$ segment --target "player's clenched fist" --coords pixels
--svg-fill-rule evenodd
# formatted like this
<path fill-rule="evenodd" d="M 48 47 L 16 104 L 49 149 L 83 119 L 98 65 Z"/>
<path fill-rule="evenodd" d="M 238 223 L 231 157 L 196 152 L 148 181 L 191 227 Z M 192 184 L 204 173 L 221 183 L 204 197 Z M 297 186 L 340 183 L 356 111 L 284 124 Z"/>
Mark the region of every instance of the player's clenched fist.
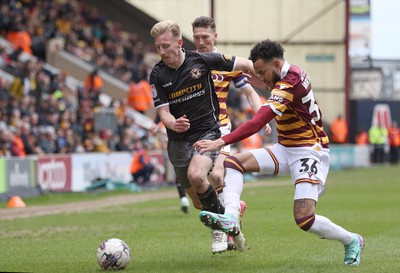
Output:
<path fill-rule="evenodd" d="M 187 119 L 186 115 L 183 115 L 183 116 L 175 120 L 175 122 L 172 129 L 176 132 L 179 133 L 185 132 L 190 128 L 190 124 L 189 119 Z"/>

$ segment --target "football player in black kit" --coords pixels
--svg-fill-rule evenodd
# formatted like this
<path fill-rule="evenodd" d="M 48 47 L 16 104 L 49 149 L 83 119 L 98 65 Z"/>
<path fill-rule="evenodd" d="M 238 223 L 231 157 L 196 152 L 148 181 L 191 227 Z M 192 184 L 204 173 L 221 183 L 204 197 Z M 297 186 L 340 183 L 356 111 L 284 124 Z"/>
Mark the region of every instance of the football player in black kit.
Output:
<path fill-rule="evenodd" d="M 167 130 L 168 140 L 168 155 L 176 173 L 177 180 L 190 196 L 198 195 L 204 210 L 216 213 L 224 213 L 224 208 L 221 204 L 213 187 L 206 177 L 212 168 L 218 152 L 201 153 L 192 147 L 195 142 L 202 139 L 214 140 L 220 138 L 219 124 L 218 120 L 219 112 L 218 100 L 215 92 L 211 74 L 212 70 L 230 71 L 237 70 L 248 70 L 254 73 L 252 62 L 243 58 L 217 53 L 200 53 L 183 50 L 183 41 L 179 26 L 171 21 L 163 21 L 154 25 L 150 32 L 154 40 L 157 51 L 162 60 L 154 66 L 150 75 L 150 83 L 155 107 L 160 118 Z M 242 234 L 238 234 L 234 239 L 236 244 L 243 244 Z"/>

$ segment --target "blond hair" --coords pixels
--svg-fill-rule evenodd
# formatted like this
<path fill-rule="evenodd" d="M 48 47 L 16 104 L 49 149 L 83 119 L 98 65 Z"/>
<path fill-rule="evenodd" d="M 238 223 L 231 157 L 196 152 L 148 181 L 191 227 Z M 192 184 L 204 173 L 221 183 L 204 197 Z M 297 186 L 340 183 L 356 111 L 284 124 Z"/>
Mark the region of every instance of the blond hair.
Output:
<path fill-rule="evenodd" d="M 168 32 L 171 32 L 173 36 L 174 37 L 179 39 L 182 38 L 181 35 L 180 26 L 179 28 L 178 24 L 172 21 L 161 21 L 163 22 L 159 22 L 153 26 L 150 32 L 150 33 L 153 38 L 157 38 L 161 35 Z"/>

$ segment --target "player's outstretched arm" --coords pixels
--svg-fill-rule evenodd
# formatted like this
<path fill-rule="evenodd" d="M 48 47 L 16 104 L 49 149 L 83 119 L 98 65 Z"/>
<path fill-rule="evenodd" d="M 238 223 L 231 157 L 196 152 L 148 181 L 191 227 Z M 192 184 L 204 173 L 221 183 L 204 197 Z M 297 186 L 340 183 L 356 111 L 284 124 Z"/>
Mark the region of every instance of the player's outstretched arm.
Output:
<path fill-rule="evenodd" d="M 226 145 L 238 142 L 260 131 L 270 121 L 274 118 L 276 114 L 272 110 L 269 106 L 262 106 L 251 120 L 248 121 L 239 126 L 236 130 L 222 137 L 222 139 Z"/>
<path fill-rule="evenodd" d="M 236 63 L 235 70 L 242 70 L 249 71 L 252 75 L 256 75 L 256 73 L 253 66 L 253 62 L 250 60 L 240 57 L 236 57 Z"/>
<path fill-rule="evenodd" d="M 245 94 L 245 95 L 253 111 L 256 113 L 262 105 L 260 97 L 256 91 L 254 90 L 250 84 L 249 84 L 245 86 L 240 90 Z M 264 134 L 268 136 L 269 135 L 272 133 L 272 129 L 269 124 L 266 124 L 264 128 Z"/>
<path fill-rule="evenodd" d="M 260 97 L 256 91 L 254 90 L 250 84 L 248 84 L 246 85 L 240 89 L 241 93 L 242 91 L 246 97 L 246 98 L 249 103 L 249 104 L 254 112 L 255 113 L 258 111 L 261 106 L 261 101 Z"/>

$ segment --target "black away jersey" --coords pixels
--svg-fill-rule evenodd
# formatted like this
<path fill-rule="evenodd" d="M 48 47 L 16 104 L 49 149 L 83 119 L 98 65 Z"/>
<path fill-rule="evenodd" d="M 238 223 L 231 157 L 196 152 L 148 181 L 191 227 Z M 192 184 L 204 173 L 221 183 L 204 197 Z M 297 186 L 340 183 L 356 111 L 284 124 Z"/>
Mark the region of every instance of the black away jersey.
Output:
<path fill-rule="evenodd" d="M 177 119 L 182 116 L 186 115 L 191 125 L 189 130 L 184 133 L 177 133 L 171 130 L 167 129 L 168 137 L 171 140 L 179 140 L 188 141 L 195 140 L 211 129 L 218 127 L 219 106 L 218 99 L 215 92 L 211 74 L 211 70 L 232 71 L 235 67 L 236 57 L 219 53 L 206 53 L 190 52 L 186 51 L 184 61 L 180 67 L 176 69 L 171 68 L 161 61 L 155 65 L 150 75 L 150 82 L 154 104 L 156 108 L 167 105 L 169 105 L 170 113 Z"/>

